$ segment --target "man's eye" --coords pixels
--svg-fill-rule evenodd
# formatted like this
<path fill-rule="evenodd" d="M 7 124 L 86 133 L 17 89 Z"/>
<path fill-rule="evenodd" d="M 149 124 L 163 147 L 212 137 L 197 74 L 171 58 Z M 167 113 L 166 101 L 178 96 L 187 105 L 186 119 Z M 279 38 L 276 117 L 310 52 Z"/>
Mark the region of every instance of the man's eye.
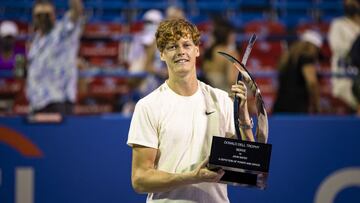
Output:
<path fill-rule="evenodd" d="M 174 46 L 168 46 L 167 49 L 169 50 L 173 50 L 177 47 L 173 45 Z"/>

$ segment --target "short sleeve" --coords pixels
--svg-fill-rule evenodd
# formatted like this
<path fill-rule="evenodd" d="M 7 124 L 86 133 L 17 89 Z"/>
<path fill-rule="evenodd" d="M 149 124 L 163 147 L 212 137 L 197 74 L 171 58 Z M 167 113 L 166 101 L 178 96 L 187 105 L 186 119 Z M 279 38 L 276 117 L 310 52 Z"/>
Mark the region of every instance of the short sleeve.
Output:
<path fill-rule="evenodd" d="M 152 114 L 150 109 L 149 106 L 145 105 L 144 101 L 140 100 L 136 105 L 135 107 L 134 114 L 133 114 L 130 126 L 128 137 L 127 144 L 132 147 L 134 144 L 143 146 L 157 149 L 158 147 L 159 140 L 158 139 L 158 134 L 156 129 L 154 115 Z"/>

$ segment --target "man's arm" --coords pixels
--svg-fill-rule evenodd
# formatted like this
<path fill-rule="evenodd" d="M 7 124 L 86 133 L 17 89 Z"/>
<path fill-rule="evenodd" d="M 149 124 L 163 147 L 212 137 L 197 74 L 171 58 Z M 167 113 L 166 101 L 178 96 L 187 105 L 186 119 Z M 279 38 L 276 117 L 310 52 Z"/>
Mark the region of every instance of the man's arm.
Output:
<path fill-rule="evenodd" d="M 243 108 L 239 108 L 240 114 L 239 121 L 240 125 L 244 125 L 251 126 L 251 121 L 249 113 L 247 109 L 248 109 L 247 105 L 247 101 L 245 101 L 244 106 Z M 240 126 L 240 132 L 242 141 L 243 140 L 250 141 L 254 142 L 255 140 L 253 133 L 251 128 L 241 128 Z"/>
<path fill-rule="evenodd" d="M 225 172 L 221 170 L 217 172 L 210 171 L 205 167 L 208 161 L 206 160 L 199 165 L 194 171 L 183 173 L 176 174 L 174 173 L 169 173 L 155 169 L 155 162 L 157 153 L 157 149 L 134 145 L 132 152 L 132 185 L 135 191 L 139 193 L 145 193 L 164 192 L 172 190 L 180 186 L 197 183 L 204 182 L 218 182 Z"/>
<path fill-rule="evenodd" d="M 310 95 L 309 96 L 311 103 L 310 102 L 311 107 L 314 112 L 320 112 L 320 92 L 319 83 L 317 78 L 317 74 L 316 67 L 312 64 L 308 64 L 303 67 L 302 72 L 306 82 L 306 85 Z"/>
<path fill-rule="evenodd" d="M 83 14 L 83 5 L 82 0 L 69 0 L 69 4 L 70 8 L 69 13 L 70 11 L 70 17 L 73 22 L 76 22 Z"/>
<path fill-rule="evenodd" d="M 238 81 L 238 84 L 232 85 L 231 90 L 233 95 L 234 95 L 238 96 L 241 100 L 241 101 L 239 105 L 239 121 L 241 125 L 246 125 L 250 126 L 251 125 L 251 121 L 250 116 L 248 111 L 247 98 L 247 90 L 246 86 L 243 81 Z M 247 129 L 240 128 L 241 139 L 243 140 L 250 141 L 255 141 L 253 133 L 251 128 L 247 128 Z"/>

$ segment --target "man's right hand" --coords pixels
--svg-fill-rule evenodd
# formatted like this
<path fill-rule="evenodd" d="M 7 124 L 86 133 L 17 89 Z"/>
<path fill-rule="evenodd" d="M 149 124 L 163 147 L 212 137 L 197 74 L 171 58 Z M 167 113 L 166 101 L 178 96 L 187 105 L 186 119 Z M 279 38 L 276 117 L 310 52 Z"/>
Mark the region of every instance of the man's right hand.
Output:
<path fill-rule="evenodd" d="M 193 172 L 194 177 L 197 183 L 198 182 L 219 182 L 220 178 L 221 179 L 225 172 L 221 169 L 215 172 L 210 170 L 206 167 L 209 161 L 207 157 Z"/>

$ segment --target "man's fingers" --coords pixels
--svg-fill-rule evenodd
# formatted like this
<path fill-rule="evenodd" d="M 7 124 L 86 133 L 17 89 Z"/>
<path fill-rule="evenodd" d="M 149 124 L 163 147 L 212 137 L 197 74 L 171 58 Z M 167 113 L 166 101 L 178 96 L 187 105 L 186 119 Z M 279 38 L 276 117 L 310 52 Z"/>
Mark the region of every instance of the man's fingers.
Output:
<path fill-rule="evenodd" d="M 219 178 L 218 177 L 218 176 L 222 175 L 218 173 L 220 172 L 216 172 L 206 169 L 202 169 L 202 177 L 207 181 L 214 181 Z"/>
<path fill-rule="evenodd" d="M 247 97 L 243 94 L 238 94 L 240 93 L 236 94 L 236 96 L 240 98 L 240 106 L 243 106 L 246 101 Z"/>
<path fill-rule="evenodd" d="M 232 97 L 237 96 L 240 100 L 240 106 L 243 106 L 245 104 L 247 97 L 247 88 L 244 82 L 242 81 L 238 81 L 237 84 L 233 85 L 232 84 L 231 90 L 231 94 L 228 94 Z"/>
<path fill-rule="evenodd" d="M 246 96 L 242 93 L 237 93 L 236 96 L 240 98 L 242 100 L 246 100 Z"/>
<path fill-rule="evenodd" d="M 237 93 L 246 94 L 246 90 L 240 89 L 232 89 L 233 94 L 234 93 Z"/>
<path fill-rule="evenodd" d="M 224 174 L 225 173 L 223 169 L 217 170 L 219 171 L 212 171 L 206 168 L 201 168 L 199 172 L 199 178 L 204 181 L 207 182 L 219 182 L 222 177 Z"/>
<path fill-rule="evenodd" d="M 211 180 L 214 182 L 219 182 L 225 173 L 226 172 L 222 169 L 221 169 L 218 171 L 217 172 L 216 176 Z"/>
<path fill-rule="evenodd" d="M 231 91 L 234 92 L 241 92 L 239 91 L 243 92 L 247 92 L 247 89 L 245 85 L 243 84 L 235 84 L 237 85 L 232 85 L 231 87 Z"/>
<path fill-rule="evenodd" d="M 221 178 L 222 178 L 225 173 L 226 172 L 222 169 L 218 171 L 218 177 L 216 181 L 217 182 L 219 182 Z"/>
<path fill-rule="evenodd" d="M 245 86 L 245 83 L 243 81 L 239 80 L 239 82 L 238 80 L 236 84 L 239 85 Z"/>

